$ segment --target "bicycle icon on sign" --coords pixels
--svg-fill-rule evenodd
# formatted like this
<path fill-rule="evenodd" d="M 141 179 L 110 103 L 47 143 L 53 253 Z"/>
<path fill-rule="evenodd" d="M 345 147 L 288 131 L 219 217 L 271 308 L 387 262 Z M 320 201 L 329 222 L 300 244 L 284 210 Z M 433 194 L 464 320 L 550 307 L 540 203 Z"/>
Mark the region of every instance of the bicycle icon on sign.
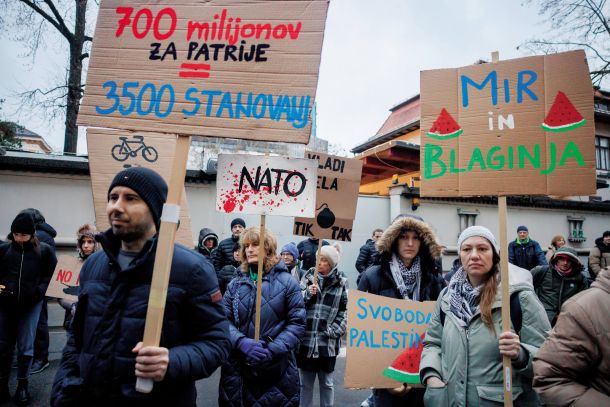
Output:
<path fill-rule="evenodd" d="M 121 143 L 113 146 L 111 152 L 114 159 L 121 162 L 126 160 L 130 157 L 135 158 L 140 151 L 143 158 L 149 162 L 155 162 L 158 158 L 158 152 L 154 147 L 148 146 L 144 143 L 143 136 L 135 135 L 132 140 L 127 140 L 127 137 L 119 137 Z"/>

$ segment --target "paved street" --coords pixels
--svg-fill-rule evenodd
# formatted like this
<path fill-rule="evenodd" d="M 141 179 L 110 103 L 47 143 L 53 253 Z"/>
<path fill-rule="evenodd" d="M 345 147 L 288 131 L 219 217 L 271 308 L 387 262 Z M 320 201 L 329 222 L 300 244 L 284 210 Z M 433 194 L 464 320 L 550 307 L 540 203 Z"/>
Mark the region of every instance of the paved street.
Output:
<path fill-rule="evenodd" d="M 50 392 L 55 373 L 58 368 L 62 349 L 65 343 L 66 332 L 60 327 L 63 317 L 63 311 L 54 305 L 50 304 L 49 309 L 49 322 L 53 327 L 50 333 L 50 367 L 38 374 L 32 376 L 30 380 L 30 390 L 33 400 L 30 406 L 39 407 L 48 406 Z M 339 407 L 350 406 L 359 406 L 362 400 L 368 396 L 369 390 L 348 390 L 343 388 L 343 380 L 345 364 L 345 358 L 340 357 L 337 362 L 335 374 L 335 405 Z M 220 368 L 209 379 L 198 381 L 197 386 L 198 395 L 197 406 L 202 407 L 217 407 L 218 385 L 220 374 Z M 13 393 L 16 386 L 15 371 L 13 369 L 10 387 Z M 0 405 L 1 406 L 14 406 L 13 402 Z M 318 400 L 317 391 L 314 400 Z"/>

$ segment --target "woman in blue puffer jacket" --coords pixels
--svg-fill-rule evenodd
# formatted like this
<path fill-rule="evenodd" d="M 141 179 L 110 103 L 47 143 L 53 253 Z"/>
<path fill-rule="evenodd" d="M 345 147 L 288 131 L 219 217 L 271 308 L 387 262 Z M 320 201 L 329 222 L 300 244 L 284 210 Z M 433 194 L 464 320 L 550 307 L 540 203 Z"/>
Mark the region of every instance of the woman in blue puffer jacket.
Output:
<path fill-rule="evenodd" d="M 230 322 L 230 338 L 233 348 L 228 361 L 222 367 L 219 388 L 219 403 L 220 407 L 270 406 L 299 406 L 299 378 L 294 353 L 305 331 L 305 313 L 304 304 L 299 285 L 276 254 L 277 246 L 276 239 L 267 231 L 264 238 L 264 251 L 262 285 L 260 340 L 254 341 L 255 321 L 256 287 L 259 257 L 260 234 L 258 228 L 249 228 L 242 233 L 240 241 L 241 249 L 241 275 L 233 279 L 229 284 L 223 300 L 227 316 Z"/>

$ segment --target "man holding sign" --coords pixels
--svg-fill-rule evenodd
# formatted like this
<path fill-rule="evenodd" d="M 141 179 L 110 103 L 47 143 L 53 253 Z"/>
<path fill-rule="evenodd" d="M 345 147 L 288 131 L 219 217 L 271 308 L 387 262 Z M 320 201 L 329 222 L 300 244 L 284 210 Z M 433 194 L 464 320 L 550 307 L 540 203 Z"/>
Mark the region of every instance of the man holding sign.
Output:
<path fill-rule="evenodd" d="M 111 228 L 99 237 L 103 250 L 92 255 L 84 265 L 81 271 L 79 302 L 53 388 L 51 399 L 51 406 L 92 405 L 124 405 L 142 402 L 153 405 L 194 406 L 196 398 L 195 380 L 209 377 L 229 354 L 228 323 L 220 304 L 221 296 L 213 267 L 207 260 L 181 245 L 175 244 L 165 308 L 165 315 L 160 347 L 142 346 L 141 339 L 143 335 L 162 209 L 167 196 L 167 184 L 155 171 L 140 167 L 132 167 L 118 173 L 110 185 L 106 210 Z M 136 377 L 151 379 L 159 382 L 149 395 L 135 392 Z"/>

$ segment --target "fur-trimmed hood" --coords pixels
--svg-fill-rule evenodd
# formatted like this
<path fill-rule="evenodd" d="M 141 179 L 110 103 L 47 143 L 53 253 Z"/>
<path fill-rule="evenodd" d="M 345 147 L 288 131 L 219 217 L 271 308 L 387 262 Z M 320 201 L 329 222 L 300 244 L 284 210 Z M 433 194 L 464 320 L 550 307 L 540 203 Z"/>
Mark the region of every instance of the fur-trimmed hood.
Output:
<path fill-rule="evenodd" d="M 393 243 L 399 236 L 402 230 L 406 229 L 415 231 L 426 245 L 429 249 L 430 254 L 433 258 L 440 257 L 442 250 L 442 248 L 430 226 L 423 222 L 411 217 L 405 216 L 397 219 L 384 231 L 382 235 L 377 241 L 375 245 L 377 249 L 382 255 L 391 253 Z"/>

